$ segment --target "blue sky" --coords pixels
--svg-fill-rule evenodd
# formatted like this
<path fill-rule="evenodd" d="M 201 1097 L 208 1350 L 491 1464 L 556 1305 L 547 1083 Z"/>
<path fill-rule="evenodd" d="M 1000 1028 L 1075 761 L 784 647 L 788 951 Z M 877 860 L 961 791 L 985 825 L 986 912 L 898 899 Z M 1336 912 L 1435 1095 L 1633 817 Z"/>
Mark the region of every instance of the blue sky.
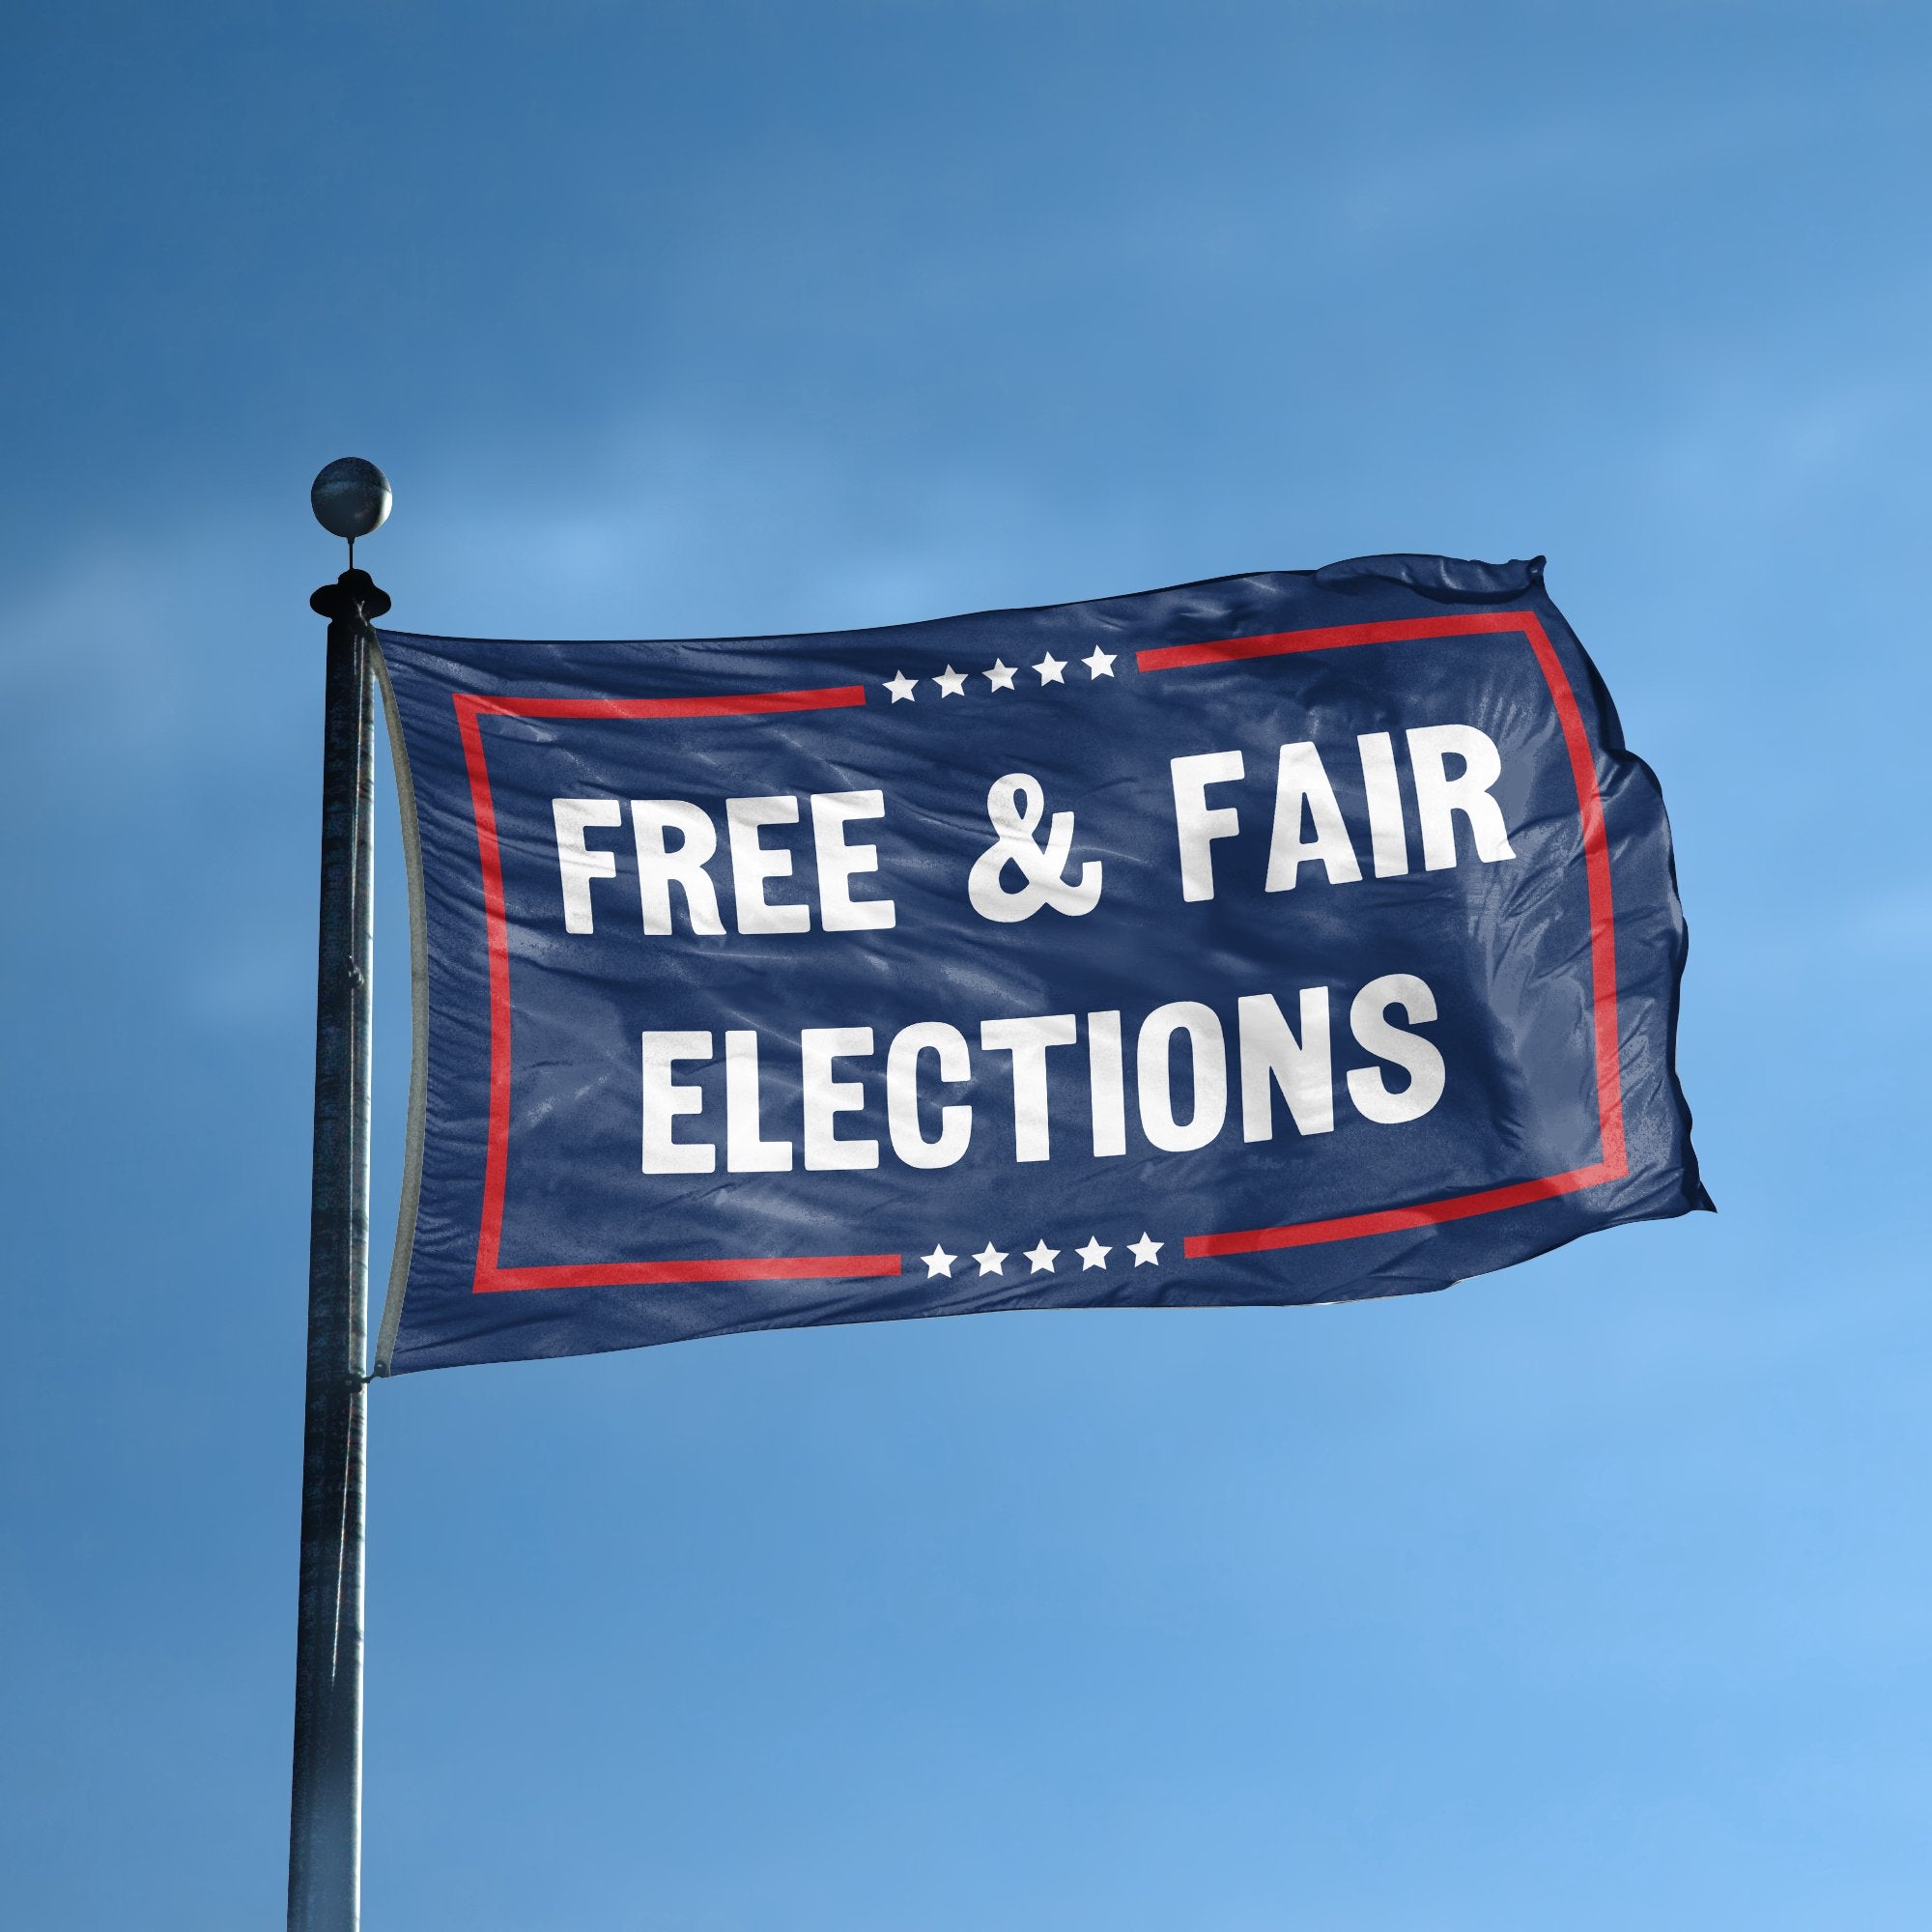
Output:
<path fill-rule="evenodd" d="M 1681 1056 L 1718 1216 L 1619 1231 L 1443 1295 L 1321 1311 L 1059 1315 L 764 1335 L 587 1360 L 425 1375 L 374 1391 L 366 1906 L 371 1926 L 1062 1932 L 1921 1926 L 1932 1908 L 1932 1579 L 1924 1186 L 1926 560 L 1931 15 L 1914 6 L 874 5 L 212 6 L 41 9 L 10 22 L 0 675 L 8 1358 L 0 1429 L 0 1623 L 12 1678 L 0 1762 L 0 1857 L 21 1924 L 240 1931 L 281 1911 L 298 1492 L 322 629 L 304 600 L 341 562 L 303 500 L 316 467 L 354 450 L 390 470 L 398 512 L 363 554 L 411 629 L 504 636 L 685 635 L 847 627 L 1410 549 L 1496 558 L 1539 553 L 1670 801 L 1692 940 Z M 407 1057 L 400 874 L 383 851 L 379 1218 L 392 1206 Z"/>

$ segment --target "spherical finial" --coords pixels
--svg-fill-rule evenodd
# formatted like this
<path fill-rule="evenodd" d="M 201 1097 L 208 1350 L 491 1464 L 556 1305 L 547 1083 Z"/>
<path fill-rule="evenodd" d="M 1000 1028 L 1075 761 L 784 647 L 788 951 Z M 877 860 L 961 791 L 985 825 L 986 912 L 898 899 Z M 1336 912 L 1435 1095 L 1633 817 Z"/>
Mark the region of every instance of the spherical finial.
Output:
<path fill-rule="evenodd" d="M 344 457 L 328 464 L 316 475 L 310 491 L 314 516 L 327 532 L 354 542 L 377 529 L 388 517 L 393 498 L 388 479 L 376 465 L 358 457 Z"/>

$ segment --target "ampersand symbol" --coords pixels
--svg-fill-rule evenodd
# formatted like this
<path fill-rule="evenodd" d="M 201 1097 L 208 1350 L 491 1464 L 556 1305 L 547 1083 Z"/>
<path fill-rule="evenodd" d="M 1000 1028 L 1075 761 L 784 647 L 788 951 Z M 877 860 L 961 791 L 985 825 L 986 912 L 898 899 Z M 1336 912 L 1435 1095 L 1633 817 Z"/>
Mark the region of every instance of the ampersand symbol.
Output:
<path fill-rule="evenodd" d="M 998 779 L 988 791 L 986 810 L 998 840 L 975 862 L 968 879 L 969 897 L 976 911 L 990 922 L 1005 923 L 1022 922 L 1046 903 L 1070 917 L 1092 911 L 1101 894 L 1102 867 L 1098 861 L 1083 862 L 1077 881 L 1065 878 L 1073 832 L 1073 817 L 1069 811 L 1054 812 L 1043 849 L 1032 837 L 1041 818 L 1044 795 L 1037 780 L 1027 774 L 1010 774 Z M 1000 882 L 1007 866 L 1015 866 L 1025 883 L 1010 892 Z"/>

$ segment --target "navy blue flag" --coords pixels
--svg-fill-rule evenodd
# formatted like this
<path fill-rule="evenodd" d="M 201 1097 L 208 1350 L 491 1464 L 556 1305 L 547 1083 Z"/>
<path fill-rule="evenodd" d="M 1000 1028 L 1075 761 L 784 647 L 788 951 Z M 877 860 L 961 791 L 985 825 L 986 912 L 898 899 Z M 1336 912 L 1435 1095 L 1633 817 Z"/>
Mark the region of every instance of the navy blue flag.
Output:
<path fill-rule="evenodd" d="M 1029 1308 L 1319 1303 L 1435 1289 L 1612 1225 L 1705 1208 L 1672 1056 L 1685 938 L 1661 792 L 1532 564 L 1391 555 L 1087 602 L 852 633 L 669 642 L 504 642 L 381 634 L 413 879 L 417 1057 L 403 1218 L 378 1362 L 382 1373 L 626 1348 L 753 1329 Z"/>

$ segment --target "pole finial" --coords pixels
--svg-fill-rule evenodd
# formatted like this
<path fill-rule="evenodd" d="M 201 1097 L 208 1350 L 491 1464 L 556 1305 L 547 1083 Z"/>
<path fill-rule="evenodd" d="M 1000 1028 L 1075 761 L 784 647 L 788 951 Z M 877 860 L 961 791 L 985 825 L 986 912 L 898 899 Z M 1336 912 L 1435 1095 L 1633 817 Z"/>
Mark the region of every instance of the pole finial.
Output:
<path fill-rule="evenodd" d="M 388 517 L 392 504 L 392 492 L 386 475 L 375 464 L 358 457 L 344 457 L 326 465 L 311 485 L 311 507 L 318 522 L 326 530 L 348 541 L 353 568 L 355 540 L 375 531 Z"/>

